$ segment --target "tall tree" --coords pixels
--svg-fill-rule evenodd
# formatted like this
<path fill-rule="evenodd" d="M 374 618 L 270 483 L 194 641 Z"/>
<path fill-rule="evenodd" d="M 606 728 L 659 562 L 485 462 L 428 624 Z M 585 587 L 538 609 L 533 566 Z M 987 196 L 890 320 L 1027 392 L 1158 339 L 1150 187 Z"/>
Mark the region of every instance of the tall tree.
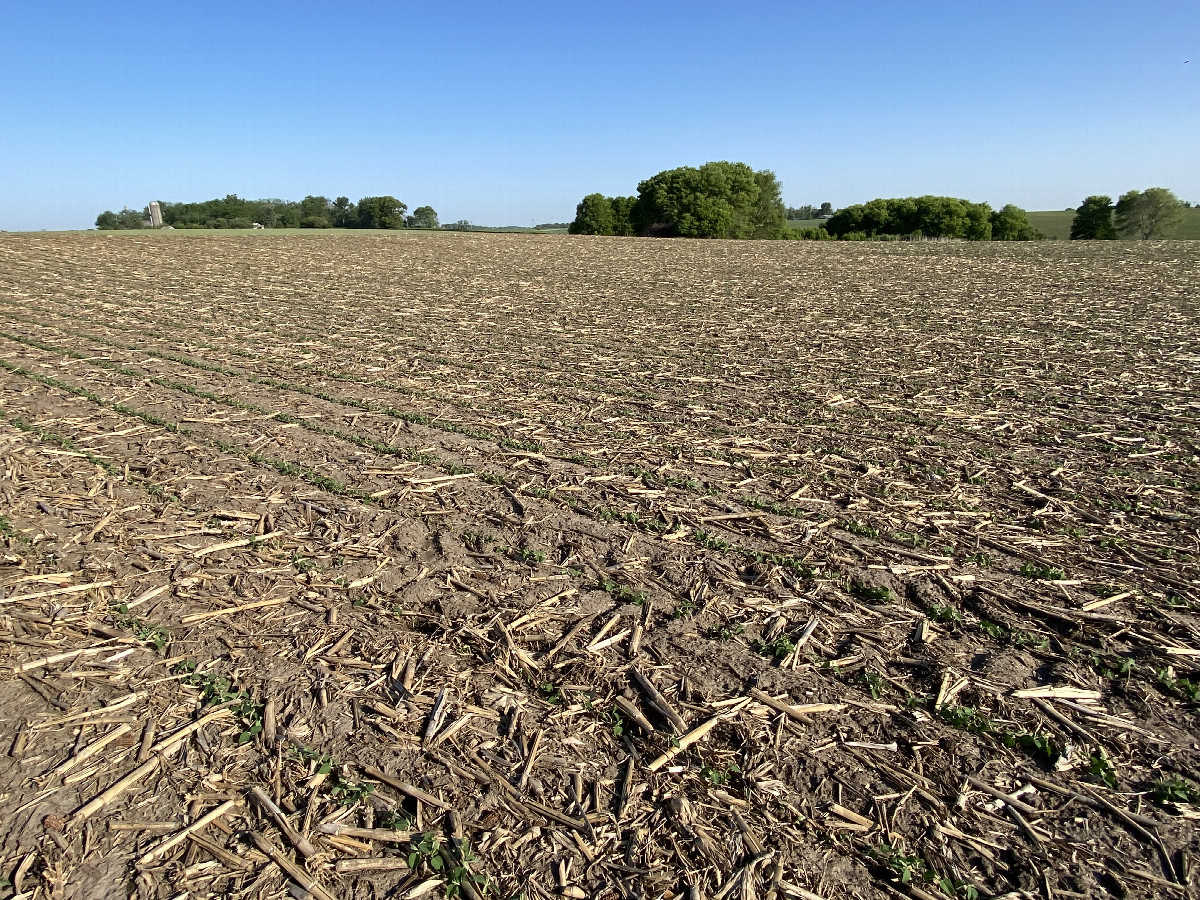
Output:
<path fill-rule="evenodd" d="M 1117 235 L 1113 222 L 1113 206 L 1111 197 L 1104 195 L 1091 195 L 1076 209 L 1070 232 L 1070 240 L 1115 240 Z"/>
<path fill-rule="evenodd" d="M 987 202 L 975 203 L 967 201 L 963 201 L 966 212 L 967 222 L 963 236 L 968 240 L 979 241 L 987 241 L 993 238 L 991 219 L 993 211 Z"/>
<path fill-rule="evenodd" d="M 1116 226 L 1120 233 L 1128 237 L 1137 237 L 1143 240 L 1168 237 L 1183 218 L 1183 205 L 1172 192 L 1164 188 L 1150 188 L 1141 192 L 1132 190 L 1122 195 L 1116 203 L 1115 212 Z"/>
<path fill-rule="evenodd" d="M 755 238 L 779 238 L 786 232 L 786 213 L 782 198 L 782 187 L 775 173 L 770 170 L 761 170 L 753 173 L 758 190 L 757 207 L 754 214 L 751 236 Z"/>
<path fill-rule="evenodd" d="M 780 237 L 784 224 L 785 210 L 779 195 L 779 182 L 770 171 L 756 172 L 746 164 L 722 161 L 707 163 L 698 168 L 682 167 L 661 172 L 638 184 L 639 196 L 632 215 L 634 229 L 640 233 L 712 238 Z"/>
<path fill-rule="evenodd" d="M 1007 204 L 999 210 L 992 213 L 991 218 L 992 239 L 1002 241 L 1023 241 L 1034 240 L 1038 238 L 1038 232 L 1032 227 L 1024 210 L 1012 204 Z"/>
<path fill-rule="evenodd" d="M 340 196 L 335 199 L 332 208 L 333 224 L 337 227 L 351 227 L 355 224 L 357 217 L 357 210 L 355 204 L 351 203 L 348 197 Z"/>
<path fill-rule="evenodd" d="M 577 206 L 575 219 L 568 228 L 569 234 L 602 235 L 612 235 L 614 231 L 612 200 L 599 193 L 586 195 Z"/>
<path fill-rule="evenodd" d="M 407 221 L 408 227 L 430 229 L 435 229 L 439 227 L 436 211 L 430 206 L 425 206 L 417 207 Z"/>
<path fill-rule="evenodd" d="M 398 229 L 404 227 L 404 215 L 408 207 L 390 195 L 375 197 L 363 197 L 358 203 L 358 225 L 362 228 L 387 229 Z"/>
<path fill-rule="evenodd" d="M 966 236 L 969 222 L 965 203 L 955 198 L 925 195 L 916 199 L 917 207 L 918 230 L 927 237 L 961 238 Z"/>
<path fill-rule="evenodd" d="M 302 227 L 326 228 L 333 226 L 332 214 L 329 201 L 326 197 L 308 195 L 300 202 L 300 223 Z"/>

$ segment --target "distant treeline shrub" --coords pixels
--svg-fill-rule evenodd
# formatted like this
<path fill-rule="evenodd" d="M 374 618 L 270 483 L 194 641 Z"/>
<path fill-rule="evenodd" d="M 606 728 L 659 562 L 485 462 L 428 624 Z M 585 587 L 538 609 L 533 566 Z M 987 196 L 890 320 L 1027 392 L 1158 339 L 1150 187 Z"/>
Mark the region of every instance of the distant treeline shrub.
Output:
<path fill-rule="evenodd" d="M 794 240 L 804 240 L 827 241 L 836 239 L 825 228 L 821 227 L 807 227 L 803 228 L 789 228 L 783 238 Z"/>
<path fill-rule="evenodd" d="M 832 204 L 829 202 L 823 202 L 818 206 L 808 205 L 804 205 L 797 207 L 787 207 L 785 212 L 787 220 L 810 220 L 822 217 L 827 217 L 832 215 L 834 211 Z"/>
<path fill-rule="evenodd" d="M 873 200 L 834 212 L 831 204 L 785 208 L 778 179 L 769 170 L 755 171 L 743 163 L 723 162 L 666 170 L 639 183 L 637 196 L 608 197 L 598 193 L 589 194 L 578 204 L 575 219 L 568 228 L 571 234 L 738 238 L 878 240 L 922 237 L 973 240 L 1035 240 L 1045 237 L 1031 226 L 1024 210 L 1010 204 L 994 211 L 989 204 L 949 197 L 933 196 Z M 791 229 L 787 225 L 788 218 L 831 216 L 818 228 Z"/>
<path fill-rule="evenodd" d="M 98 216 L 96 222 L 97 227 L 104 230 L 124 230 L 139 229 L 143 227 L 143 213 L 126 207 L 117 213 L 106 211 Z"/>
<path fill-rule="evenodd" d="M 947 238 L 979 241 L 986 240 L 1024 241 L 1044 238 L 1030 225 L 1025 211 L 1011 204 L 994 211 L 989 204 L 942 196 L 923 196 L 912 198 L 878 199 L 844 208 L 827 220 L 824 227 L 833 236 L 843 240 L 858 240 L 915 237 Z"/>
<path fill-rule="evenodd" d="M 298 202 L 276 199 L 248 200 L 231 193 L 224 198 L 192 203 L 159 202 L 163 223 L 178 229 L 203 229 L 250 228 L 256 223 L 266 228 L 366 228 L 370 229 L 439 228 L 436 212 L 429 206 L 418 207 L 411 216 L 405 216 L 408 206 L 391 196 L 363 197 L 355 204 L 343 196 L 331 201 L 323 196 L 308 196 Z M 103 230 L 143 228 L 145 214 L 127 208 L 118 213 L 104 211 L 96 218 L 96 227 Z"/>

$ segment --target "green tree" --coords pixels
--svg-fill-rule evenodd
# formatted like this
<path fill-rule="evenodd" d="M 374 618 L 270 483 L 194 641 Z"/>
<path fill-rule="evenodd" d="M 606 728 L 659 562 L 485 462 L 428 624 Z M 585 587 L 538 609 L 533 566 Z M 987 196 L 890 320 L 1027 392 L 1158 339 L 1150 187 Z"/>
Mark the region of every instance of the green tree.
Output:
<path fill-rule="evenodd" d="M 334 226 L 345 228 L 351 227 L 357 222 L 357 207 L 351 203 L 348 197 L 338 196 L 332 206 L 332 218 Z"/>
<path fill-rule="evenodd" d="M 414 228 L 435 229 L 439 227 L 436 211 L 430 206 L 423 206 L 415 209 L 413 213 L 407 220 L 407 226 Z"/>
<path fill-rule="evenodd" d="M 966 209 L 967 223 L 964 236 L 969 240 L 978 241 L 987 241 L 992 239 L 992 231 L 991 218 L 993 211 L 988 203 L 974 203 L 967 201 L 963 201 Z"/>
<path fill-rule="evenodd" d="M 757 207 L 751 226 L 751 238 L 782 238 L 786 232 L 786 212 L 782 199 L 782 187 L 775 173 L 769 170 L 761 170 L 753 173 L 758 189 Z"/>
<path fill-rule="evenodd" d="M 138 230 L 144 227 L 144 221 L 142 212 L 125 207 L 118 213 L 107 211 L 101 213 L 96 220 L 96 228 L 103 230 Z"/>
<path fill-rule="evenodd" d="M 569 234 L 602 235 L 612 235 L 614 231 L 612 200 L 599 193 L 586 195 L 577 206 L 575 219 L 568 228 Z"/>
<path fill-rule="evenodd" d="M 363 197 L 358 203 L 358 226 L 362 228 L 387 229 L 398 229 L 404 227 L 404 215 L 408 207 L 390 195 L 375 197 Z"/>
<path fill-rule="evenodd" d="M 854 204 L 839 210 L 826 221 L 825 227 L 828 232 L 835 237 L 841 237 L 853 232 L 861 232 L 865 213 L 865 208 L 863 204 Z"/>
<path fill-rule="evenodd" d="M 616 196 L 608 199 L 612 212 L 612 234 L 619 236 L 630 236 L 635 234 L 632 218 L 637 198 L 630 196 Z"/>
<path fill-rule="evenodd" d="M 1070 240 L 1112 240 L 1118 238 L 1113 222 L 1113 206 L 1111 198 L 1105 195 L 1091 195 L 1076 209 L 1070 232 Z"/>
<path fill-rule="evenodd" d="M 329 227 L 333 224 L 332 213 L 328 199 L 323 196 L 315 196 L 309 195 L 302 200 L 299 209 L 302 227 Z M 326 224 L 320 224 L 315 221 L 321 219 Z"/>
<path fill-rule="evenodd" d="M 856 230 L 861 230 L 872 236 L 879 234 L 889 233 L 890 213 L 891 201 L 880 199 L 876 199 L 860 206 L 861 213 L 857 213 L 858 223 Z"/>
<path fill-rule="evenodd" d="M 277 227 L 284 228 L 296 228 L 300 226 L 300 217 L 298 204 L 292 202 L 281 206 L 276 206 L 277 222 Z"/>
<path fill-rule="evenodd" d="M 1026 211 L 1012 204 L 1008 204 L 991 214 L 991 232 L 992 240 L 1005 241 L 1024 241 L 1035 240 L 1039 238 L 1039 234 L 1029 223 Z"/>
<path fill-rule="evenodd" d="M 1183 218 L 1183 205 L 1172 192 L 1164 188 L 1149 188 L 1142 192 L 1131 190 L 1120 197 L 1115 206 L 1116 228 L 1122 235 L 1146 240 L 1168 237 Z"/>
<path fill-rule="evenodd" d="M 925 195 L 916 199 L 918 230 L 927 237 L 966 238 L 970 223 L 966 203 L 955 198 Z"/>
<path fill-rule="evenodd" d="M 723 238 L 781 237 L 785 216 L 778 181 L 770 171 L 756 172 L 745 163 L 709 162 L 698 168 L 682 167 L 661 172 L 638 184 L 639 195 L 631 217 L 636 232 L 668 236 Z"/>

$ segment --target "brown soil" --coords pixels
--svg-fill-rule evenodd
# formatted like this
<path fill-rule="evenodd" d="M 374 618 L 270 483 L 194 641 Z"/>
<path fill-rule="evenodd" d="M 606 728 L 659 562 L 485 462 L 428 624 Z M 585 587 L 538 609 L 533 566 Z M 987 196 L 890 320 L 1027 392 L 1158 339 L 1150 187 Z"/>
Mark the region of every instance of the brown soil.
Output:
<path fill-rule="evenodd" d="M 0 821 L 0 898 L 215 897 L 822 897 L 1185 897 L 1193 889 L 1200 796 L 1200 514 L 1198 250 L 1189 245 L 814 245 L 445 234 L 248 235 L 0 235 L 0 667 Z"/>

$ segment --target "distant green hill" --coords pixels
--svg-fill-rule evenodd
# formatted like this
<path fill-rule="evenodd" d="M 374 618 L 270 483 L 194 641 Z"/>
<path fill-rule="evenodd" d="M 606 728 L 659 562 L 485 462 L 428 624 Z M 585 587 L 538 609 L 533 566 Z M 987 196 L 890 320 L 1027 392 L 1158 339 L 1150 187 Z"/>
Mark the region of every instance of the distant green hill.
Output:
<path fill-rule="evenodd" d="M 1071 225 L 1074 218 L 1074 210 L 1068 211 L 1041 211 L 1029 212 L 1028 217 L 1032 226 L 1050 237 L 1065 240 L 1069 239 Z M 1184 209 L 1184 219 L 1171 236 L 1174 239 L 1200 240 L 1200 208 Z"/>

